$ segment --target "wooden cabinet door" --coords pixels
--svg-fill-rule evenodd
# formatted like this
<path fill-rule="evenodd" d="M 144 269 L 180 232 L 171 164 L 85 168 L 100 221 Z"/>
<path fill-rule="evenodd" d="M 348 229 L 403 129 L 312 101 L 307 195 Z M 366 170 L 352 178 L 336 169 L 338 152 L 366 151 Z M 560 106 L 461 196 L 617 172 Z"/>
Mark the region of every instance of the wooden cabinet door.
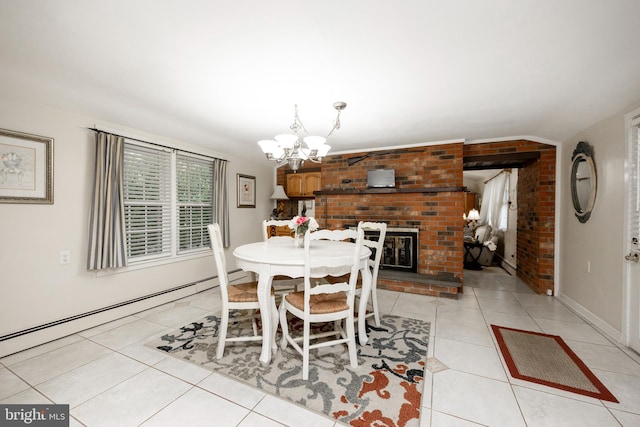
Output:
<path fill-rule="evenodd" d="M 299 173 L 295 173 L 287 175 L 287 187 L 286 192 L 288 197 L 298 197 L 304 195 L 304 185 L 303 174 Z"/>
<path fill-rule="evenodd" d="M 464 212 L 467 216 L 468 215 L 470 210 L 476 208 L 476 193 L 468 192 L 464 192 L 465 198 L 465 203 Z"/>
<path fill-rule="evenodd" d="M 321 187 L 321 172 L 310 172 L 303 174 L 303 180 L 304 196 L 314 196 L 313 191 L 319 191 Z"/>

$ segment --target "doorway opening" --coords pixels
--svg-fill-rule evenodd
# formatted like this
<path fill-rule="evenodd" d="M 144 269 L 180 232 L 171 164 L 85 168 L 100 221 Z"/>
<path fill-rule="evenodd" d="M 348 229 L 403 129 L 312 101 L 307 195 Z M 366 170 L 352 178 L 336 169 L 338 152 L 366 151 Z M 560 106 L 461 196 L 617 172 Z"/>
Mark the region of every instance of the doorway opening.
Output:
<path fill-rule="evenodd" d="M 516 275 L 537 293 L 554 293 L 555 256 L 555 197 L 556 175 L 556 146 L 527 140 L 509 140 L 507 141 L 467 144 L 463 148 L 463 172 L 505 168 L 518 169 L 517 191 L 515 212 L 517 216 L 516 239 Z"/>
<path fill-rule="evenodd" d="M 481 253 L 470 255 L 477 255 L 477 263 L 482 267 L 499 266 L 511 275 L 515 275 L 517 268 L 517 194 L 518 168 L 504 168 L 496 169 L 492 168 L 479 170 L 463 170 L 463 185 L 467 190 L 465 197 L 465 211 L 468 216 L 471 209 L 476 209 L 479 213 L 481 218 L 473 234 L 472 238 L 483 244 L 482 249 L 474 249 Z M 498 185 L 504 185 L 504 190 L 500 189 L 502 196 L 496 197 L 495 193 L 496 189 L 490 187 L 498 180 L 505 180 Z M 490 219 L 492 211 L 494 215 L 493 221 Z M 500 219 L 496 219 L 496 214 L 500 215 Z"/>

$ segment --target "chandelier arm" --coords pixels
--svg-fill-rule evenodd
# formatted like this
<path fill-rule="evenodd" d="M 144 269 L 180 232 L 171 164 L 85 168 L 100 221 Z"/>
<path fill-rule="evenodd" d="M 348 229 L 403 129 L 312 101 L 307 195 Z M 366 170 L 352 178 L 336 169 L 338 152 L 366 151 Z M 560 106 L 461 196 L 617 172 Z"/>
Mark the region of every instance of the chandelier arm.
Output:
<path fill-rule="evenodd" d="M 284 163 L 288 158 L 291 154 L 292 149 L 284 149 L 284 151 L 283 155 L 276 159 L 277 158 L 272 159 L 274 160 L 279 164 Z"/>

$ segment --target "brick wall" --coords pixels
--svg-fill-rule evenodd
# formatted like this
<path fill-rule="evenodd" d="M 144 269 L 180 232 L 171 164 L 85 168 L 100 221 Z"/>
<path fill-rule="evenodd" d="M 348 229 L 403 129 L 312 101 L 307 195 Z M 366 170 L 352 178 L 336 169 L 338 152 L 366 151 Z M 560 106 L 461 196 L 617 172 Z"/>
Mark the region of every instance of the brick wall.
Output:
<path fill-rule="evenodd" d="M 395 169 L 396 185 L 397 189 L 405 189 L 431 187 L 441 187 L 462 186 L 462 143 L 451 144 L 414 148 L 394 151 L 386 154 L 377 154 L 373 152 L 366 158 L 359 162 L 349 166 L 348 159 L 361 157 L 368 153 L 355 153 L 346 155 L 330 156 L 322 164 L 322 183 L 323 189 L 337 189 L 352 188 L 362 190 L 366 188 L 367 171 L 375 169 Z M 342 182 L 346 179 L 351 180 L 350 184 Z"/>
<path fill-rule="evenodd" d="M 539 255 L 539 240 L 537 231 L 539 227 L 539 219 L 537 211 L 538 200 L 539 174 L 539 167 L 527 167 L 519 170 L 518 179 L 518 198 L 517 202 L 518 210 L 517 239 L 517 275 L 523 279 L 527 284 L 537 284 L 539 279 L 538 271 Z"/>

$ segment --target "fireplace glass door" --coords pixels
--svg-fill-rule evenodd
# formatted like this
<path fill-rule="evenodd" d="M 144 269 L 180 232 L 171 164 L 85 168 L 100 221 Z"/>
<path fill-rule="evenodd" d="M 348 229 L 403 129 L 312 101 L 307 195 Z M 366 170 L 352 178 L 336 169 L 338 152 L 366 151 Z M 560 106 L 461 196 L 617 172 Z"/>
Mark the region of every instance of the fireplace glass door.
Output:
<path fill-rule="evenodd" d="M 405 269 L 410 271 L 414 267 L 413 262 L 413 236 L 386 236 L 384 246 L 384 251 L 383 258 L 381 263 L 383 268 Z"/>
<path fill-rule="evenodd" d="M 412 272 L 417 272 L 417 233 L 411 232 L 403 232 L 387 231 L 383 248 L 383 253 L 380 264 L 380 269 L 398 270 Z M 368 239 L 377 240 L 378 232 L 368 231 L 364 231 Z M 372 259 L 376 256 L 372 253 Z"/>

